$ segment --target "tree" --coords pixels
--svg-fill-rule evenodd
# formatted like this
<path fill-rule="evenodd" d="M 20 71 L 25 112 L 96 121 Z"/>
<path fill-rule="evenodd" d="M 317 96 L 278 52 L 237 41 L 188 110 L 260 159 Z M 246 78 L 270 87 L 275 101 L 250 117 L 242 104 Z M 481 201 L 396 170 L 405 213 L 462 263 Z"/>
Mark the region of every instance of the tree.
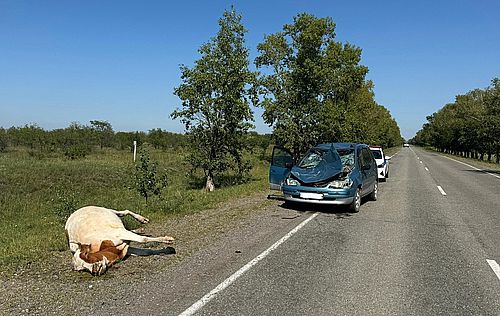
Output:
<path fill-rule="evenodd" d="M 335 41 L 335 24 L 331 18 L 317 18 L 305 12 L 294 17 L 294 23 L 285 25 L 282 31 L 265 37 L 264 42 L 258 45 L 259 55 L 255 61 L 257 67 L 267 69 L 259 78 L 261 91 L 264 95 L 262 104 L 265 110 L 263 116 L 265 122 L 274 128 L 274 134 L 278 143 L 292 150 L 295 159 L 316 143 L 322 141 L 335 141 L 343 138 L 349 126 L 345 124 L 351 105 L 349 101 L 352 96 L 362 85 L 368 68 L 360 65 L 361 49 L 349 44 L 343 44 Z"/>
<path fill-rule="evenodd" d="M 72 122 L 68 128 L 53 131 L 59 136 L 57 137 L 59 145 L 63 152 L 65 156 L 71 159 L 83 158 L 91 151 L 92 147 L 89 141 L 92 137 L 92 130 L 87 126 L 85 126 L 77 122 Z"/>
<path fill-rule="evenodd" d="M 114 132 L 112 127 L 110 123 L 106 121 L 92 120 L 91 122 L 90 120 L 91 126 L 91 128 L 94 133 L 99 145 L 101 149 L 104 147 L 111 147 L 113 142 Z"/>
<path fill-rule="evenodd" d="M 455 102 L 447 104 L 435 113 L 427 117 L 427 122 L 411 141 L 416 144 L 433 146 L 439 150 L 453 154 L 476 158 L 483 160 L 487 153 L 487 160 L 490 162 L 494 153 L 498 164 L 500 160 L 500 79 L 493 79 L 491 85 L 485 89 L 475 89 L 470 91 L 463 95 L 456 96 Z"/>
<path fill-rule="evenodd" d="M 494 149 L 496 157 L 496 163 L 500 163 L 500 78 L 494 78 L 491 83 L 490 87 L 486 88 L 486 94 L 484 102 L 486 109 L 486 113 L 487 119 L 485 120 L 488 127 L 489 132 L 489 136 L 491 137 L 490 143 Z"/>
<path fill-rule="evenodd" d="M 180 118 L 190 138 L 192 152 L 189 160 L 194 168 L 202 168 L 206 177 L 206 191 L 213 191 L 215 187 L 214 182 L 214 177 L 229 169 L 236 169 L 240 175 L 247 170 L 247 165 L 243 160 L 242 154 L 245 134 L 252 125 L 253 115 L 250 109 L 250 101 L 257 103 L 256 93 L 252 86 L 255 81 L 255 74 L 249 70 L 248 51 L 244 46 L 244 35 L 246 31 L 241 23 L 241 16 L 233 10 L 225 12 L 219 22 L 220 29 L 217 35 L 199 49 L 202 58 L 197 60 L 194 67 L 181 66 L 182 84 L 173 91 L 182 101 L 182 109 L 177 109 L 170 115 L 174 118 Z"/>

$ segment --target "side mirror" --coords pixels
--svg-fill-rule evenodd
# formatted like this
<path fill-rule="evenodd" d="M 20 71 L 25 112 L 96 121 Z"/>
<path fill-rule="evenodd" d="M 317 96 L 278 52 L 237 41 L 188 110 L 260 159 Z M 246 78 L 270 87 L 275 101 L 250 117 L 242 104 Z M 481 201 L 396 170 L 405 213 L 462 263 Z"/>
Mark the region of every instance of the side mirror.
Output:
<path fill-rule="evenodd" d="M 387 160 L 391 160 L 392 157 L 390 156 L 386 156 L 385 159 Z"/>
<path fill-rule="evenodd" d="M 288 162 L 286 163 L 285 164 L 285 168 L 291 169 L 293 167 L 293 163 L 289 162 Z"/>

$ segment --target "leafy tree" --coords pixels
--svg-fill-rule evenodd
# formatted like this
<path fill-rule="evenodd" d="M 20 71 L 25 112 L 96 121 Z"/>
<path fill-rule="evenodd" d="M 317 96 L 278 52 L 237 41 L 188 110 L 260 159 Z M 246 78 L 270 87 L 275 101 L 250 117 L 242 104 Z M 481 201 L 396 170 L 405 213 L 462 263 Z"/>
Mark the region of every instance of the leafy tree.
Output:
<path fill-rule="evenodd" d="M 293 24 L 286 24 L 281 32 L 266 36 L 263 43 L 258 45 L 259 56 L 255 60 L 257 67 L 267 70 L 259 77 L 260 87 L 264 95 L 262 104 L 265 110 L 263 116 L 265 122 L 274 128 L 274 135 L 278 143 L 292 150 L 295 160 L 312 145 L 321 141 L 333 141 L 343 139 L 349 126 L 345 124 L 351 104 L 349 101 L 352 96 L 362 85 L 368 68 L 360 65 L 361 49 L 349 44 L 343 44 L 335 41 L 335 24 L 331 18 L 317 18 L 305 12 L 296 16 Z"/>
<path fill-rule="evenodd" d="M 77 122 L 72 122 L 69 127 L 64 129 L 56 130 L 56 133 L 59 134 L 58 143 L 62 150 L 65 156 L 71 159 L 83 158 L 90 152 L 92 148 L 91 144 L 92 134 L 92 130 L 87 126 L 85 126 Z"/>
<path fill-rule="evenodd" d="M 454 103 L 447 104 L 437 112 L 427 117 L 427 122 L 411 141 L 416 144 L 433 146 L 442 151 L 463 156 L 477 158 L 483 160 L 486 153 L 488 161 L 491 161 L 493 153 L 496 157 L 497 164 L 500 161 L 500 79 L 493 79 L 491 85 L 485 89 L 474 89 L 463 95 L 456 96 Z"/>
<path fill-rule="evenodd" d="M 27 124 L 22 127 L 13 127 L 8 130 L 8 133 L 14 144 L 18 146 L 25 146 L 32 150 L 37 149 L 41 150 L 45 149 L 47 142 L 47 132 L 36 124 Z"/>
<path fill-rule="evenodd" d="M 220 28 L 217 35 L 199 49 L 202 58 L 197 60 L 194 67 L 181 66 L 182 84 L 173 91 L 182 101 L 182 109 L 178 109 L 170 115 L 174 118 L 180 118 L 186 129 L 187 133 L 190 137 L 192 152 L 190 159 L 193 168 L 202 168 L 206 177 L 206 190 L 211 191 L 215 190 L 214 177 L 230 169 L 235 169 L 240 175 L 249 169 L 242 156 L 244 137 L 248 130 L 252 125 L 253 115 L 250 109 L 250 101 L 257 103 L 256 91 L 251 86 L 255 81 L 255 74 L 249 70 L 248 49 L 244 47 L 244 35 L 246 31 L 241 23 L 241 16 L 233 10 L 225 11 L 219 22 Z"/>
<path fill-rule="evenodd" d="M 146 133 L 137 131 L 135 132 L 117 132 L 115 135 L 115 147 L 121 150 L 128 149 L 133 152 L 133 142 L 136 141 L 138 146 L 142 145 L 146 140 L 147 136 Z"/>
<path fill-rule="evenodd" d="M 113 142 L 114 132 L 112 127 L 110 123 L 106 121 L 92 120 L 91 122 L 90 120 L 91 126 L 91 128 L 94 133 L 96 139 L 101 149 L 104 147 L 111 147 Z"/>

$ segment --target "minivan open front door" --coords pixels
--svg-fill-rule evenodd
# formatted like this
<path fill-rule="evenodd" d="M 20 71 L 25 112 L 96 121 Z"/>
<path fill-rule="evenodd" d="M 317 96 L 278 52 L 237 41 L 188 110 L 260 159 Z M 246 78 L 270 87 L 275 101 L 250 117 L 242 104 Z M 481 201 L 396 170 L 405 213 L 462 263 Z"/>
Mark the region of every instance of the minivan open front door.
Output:
<path fill-rule="evenodd" d="M 281 185 L 285 178 L 287 176 L 293 165 L 293 157 L 291 153 L 287 150 L 281 147 L 274 146 L 273 151 L 272 158 L 269 175 L 270 189 L 273 190 L 281 190 Z"/>

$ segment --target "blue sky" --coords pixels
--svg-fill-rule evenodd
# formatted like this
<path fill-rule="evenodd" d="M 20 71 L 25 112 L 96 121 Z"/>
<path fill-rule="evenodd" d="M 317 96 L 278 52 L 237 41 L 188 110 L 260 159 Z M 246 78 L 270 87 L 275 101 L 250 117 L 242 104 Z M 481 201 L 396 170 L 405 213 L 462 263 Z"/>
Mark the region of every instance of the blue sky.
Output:
<path fill-rule="evenodd" d="M 180 83 L 180 64 L 191 66 L 199 57 L 198 48 L 218 32 L 217 21 L 232 4 L 243 17 L 243 24 L 247 28 L 246 45 L 250 50 L 252 61 L 256 56 L 256 47 L 264 35 L 277 32 L 299 12 L 308 12 L 320 17 L 331 16 L 336 23 L 337 40 L 357 45 L 363 49 L 362 64 L 370 68 L 367 78 L 374 81 L 376 101 L 387 107 L 398 123 L 405 138 L 411 138 L 424 122 L 426 117 L 453 100 L 455 96 L 476 88 L 486 88 L 493 77 L 500 77 L 500 0 L 467 1 L 181 1 L 45 1 L 0 0 L 0 127 L 20 126 L 29 123 L 36 123 L 45 129 L 64 128 L 74 121 L 86 124 L 95 119 L 109 121 L 116 131 L 132 131 L 159 128 L 182 133 L 183 125 L 169 118 L 169 114 L 182 103 L 172 92 Z M 255 109 L 256 131 L 271 132 L 260 117 L 262 109 Z"/>

